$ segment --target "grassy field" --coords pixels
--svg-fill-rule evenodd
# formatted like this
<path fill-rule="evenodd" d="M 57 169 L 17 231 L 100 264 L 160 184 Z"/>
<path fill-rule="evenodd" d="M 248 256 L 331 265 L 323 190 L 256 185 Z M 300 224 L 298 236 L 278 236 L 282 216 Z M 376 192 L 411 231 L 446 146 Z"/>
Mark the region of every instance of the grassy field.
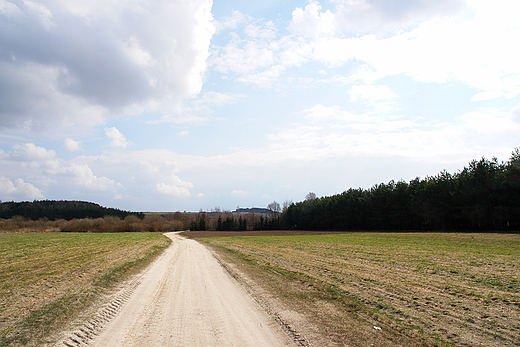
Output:
<path fill-rule="evenodd" d="M 90 304 L 102 293 L 129 274 L 147 264 L 169 244 L 169 239 L 157 233 L 0 233 L 0 346 L 41 345 L 49 335 L 61 327 Z"/>
<path fill-rule="evenodd" d="M 396 346 L 408 344 L 388 335 L 389 342 L 377 343 L 376 332 L 361 332 L 361 327 L 382 327 L 381 332 L 392 332 L 419 345 L 432 346 L 520 346 L 520 234 L 404 233 L 351 233 L 333 235 L 219 237 L 203 239 L 208 243 L 225 248 L 237 266 L 241 266 L 260 280 L 267 289 L 285 301 L 314 324 L 316 331 L 327 339 L 329 346 L 386 345 L 393 339 Z"/>

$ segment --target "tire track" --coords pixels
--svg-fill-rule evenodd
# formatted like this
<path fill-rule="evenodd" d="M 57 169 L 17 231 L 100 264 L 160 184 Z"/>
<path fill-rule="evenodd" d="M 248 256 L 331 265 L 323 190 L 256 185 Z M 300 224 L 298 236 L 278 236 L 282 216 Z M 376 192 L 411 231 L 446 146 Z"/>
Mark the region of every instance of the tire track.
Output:
<path fill-rule="evenodd" d="M 242 277 L 240 273 L 231 266 L 223 262 L 217 257 L 215 257 L 218 262 L 227 272 L 233 278 L 244 287 L 244 288 L 251 296 L 260 307 L 271 317 L 272 317 L 285 332 L 289 336 L 290 336 L 297 345 L 301 347 L 310 347 L 311 345 L 307 338 L 300 332 L 296 330 L 293 326 L 285 321 L 279 314 L 274 311 L 271 307 L 265 300 L 261 300 L 255 293 L 249 281 Z"/>
<path fill-rule="evenodd" d="M 105 327 L 119 312 L 141 283 L 141 275 L 140 277 L 130 282 L 116 297 L 112 302 L 106 305 L 98 311 L 94 318 L 88 321 L 81 327 L 71 333 L 61 344 L 62 346 L 71 347 L 87 347 L 94 338 L 102 332 Z"/>
<path fill-rule="evenodd" d="M 62 347 L 109 347 L 203 346 L 249 346 L 253 347 L 268 346 L 295 346 L 293 339 L 295 335 L 287 333 L 287 328 L 270 316 L 251 297 L 237 281 L 218 263 L 213 255 L 202 245 L 196 241 L 183 238 L 174 233 L 167 233 L 173 242 L 163 254 L 137 279 L 126 288 L 109 304 L 99 311 L 97 317 L 75 331 L 63 342 Z"/>

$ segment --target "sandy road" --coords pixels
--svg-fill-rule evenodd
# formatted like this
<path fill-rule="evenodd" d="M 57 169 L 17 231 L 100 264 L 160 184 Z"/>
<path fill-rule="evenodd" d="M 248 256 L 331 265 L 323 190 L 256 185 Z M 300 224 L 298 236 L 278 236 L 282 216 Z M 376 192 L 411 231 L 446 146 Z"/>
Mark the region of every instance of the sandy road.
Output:
<path fill-rule="evenodd" d="M 171 346 L 294 346 L 295 344 L 269 316 L 264 312 L 245 291 L 222 267 L 204 246 L 193 240 L 185 239 L 173 233 L 167 233 L 173 242 L 170 246 L 141 277 L 140 282 L 119 312 L 108 322 L 99 335 L 93 338 L 87 345 L 99 347 L 134 346 L 144 347 Z"/>

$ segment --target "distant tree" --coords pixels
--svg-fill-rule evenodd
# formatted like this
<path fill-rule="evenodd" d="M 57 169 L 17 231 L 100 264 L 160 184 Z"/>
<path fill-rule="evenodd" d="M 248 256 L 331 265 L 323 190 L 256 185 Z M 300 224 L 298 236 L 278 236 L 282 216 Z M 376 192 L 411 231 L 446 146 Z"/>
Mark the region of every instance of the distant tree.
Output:
<path fill-rule="evenodd" d="M 272 212 L 275 213 L 279 213 L 281 212 L 281 208 L 279 203 L 275 201 L 274 201 L 269 204 L 268 203 L 267 209 Z"/>
<path fill-rule="evenodd" d="M 264 220 L 265 220 L 263 215 L 260 215 L 260 217 L 254 228 L 256 230 L 264 230 L 265 226 L 265 224 Z"/>
<path fill-rule="evenodd" d="M 205 212 L 200 211 L 197 215 L 195 219 L 191 221 L 190 226 L 190 230 L 193 231 L 203 231 L 207 230 L 206 216 Z"/>
<path fill-rule="evenodd" d="M 219 214 L 217 222 L 217 226 L 216 230 L 218 231 L 222 231 L 224 230 L 223 228 L 223 224 L 221 216 Z"/>
<path fill-rule="evenodd" d="M 228 217 L 224 220 L 223 225 L 223 230 L 228 231 L 232 231 L 236 230 L 236 223 L 235 219 L 231 217 Z"/>
<path fill-rule="evenodd" d="M 499 163 L 496 158 L 475 160 L 454 175 L 442 170 L 438 175 L 426 177 L 422 179 L 418 177 L 408 182 L 401 181 L 376 184 L 369 189 L 350 189 L 340 194 L 328 197 L 317 198 L 313 192 L 307 194 L 304 201 L 291 204 L 284 210 L 280 220 L 284 228 L 300 229 L 387 230 L 475 230 L 479 231 L 498 230 L 520 230 L 520 151 L 517 147 L 513 152 L 509 162 Z M 269 228 L 268 221 L 264 227 Z"/>
<path fill-rule="evenodd" d="M 170 212 L 168 213 L 166 213 L 163 217 L 164 219 L 168 221 L 172 221 L 175 220 L 175 214 Z"/>
<path fill-rule="evenodd" d="M 198 226 L 199 230 L 204 231 L 206 230 L 206 214 L 204 213 L 200 214 L 199 213 Z"/>
<path fill-rule="evenodd" d="M 305 197 L 306 202 L 307 201 L 314 200 L 317 198 L 315 193 L 313 192 L 309 192 Z"/>
<path fill-rule="evenodd" d="M 0 218 L 8 219 L 16 215 L 20 215 L 31 220 L 37 220 L 41 218 L 47 218 L 51 220 L 63 219 L 68 220 L 86 218 L 101 218 L 108 215 L 124 218 L 129 215 L 135 215 L 140 218 L 144 218 L 144 214 L 132 212 L 111 208 L 106 208 L 94 203 L 82 201 L 43 200 L 41 201 L 36 200 L 31 202 L 26 201 L 20 202 L 6 202 L 0 203 Z"/>
<path fill-rule="evenodd" d="M 238 230 L 241 231 L 246 231 L 247 229 L 247 220 L 241 216 L 239 217 Z"/>
<path fill-rule="evenodd" d="M 293 203 L 292 200 L 288 199 L 284 201 L 282 205 L 282 211 L 286 211 L 289 206 Z"/>

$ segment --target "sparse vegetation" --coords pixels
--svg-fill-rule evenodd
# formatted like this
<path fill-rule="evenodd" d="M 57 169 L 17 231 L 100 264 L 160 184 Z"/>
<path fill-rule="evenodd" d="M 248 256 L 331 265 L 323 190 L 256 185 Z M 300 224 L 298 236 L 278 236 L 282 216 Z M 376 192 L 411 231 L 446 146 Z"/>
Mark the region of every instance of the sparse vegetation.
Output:
<path fill-rule="evenodd" d="M 169 239 L 157 233 L 0 233 L 0 346 L 40 346 L 47 336 L 58 329 L 93 302 L 97 297 L 116 283 L 148 263 L 158 255 L 169 243 Z"/>
<path fill-rule="evenodd" d="M 412 338 L 418 345 L 441 346 L 520 346 L 520 234 L 434 233 L 348 233 L 348 234 L 292 236 L 242 236 L 203 239 L 211 244 L 231 251 L 237 265 L 254 270 L 254 279 L 260 281 L 275 295 L 289 302 L 289 306 L 313 321 L 320 331 L 327 332 L 332 345 L 339 344 L 348 335 L 350 345 L 368 345 L 352 334 L 353 319 L 367 326 L 378 326 Z M 346 327 L 345 321 L 352 321 Z"/>

